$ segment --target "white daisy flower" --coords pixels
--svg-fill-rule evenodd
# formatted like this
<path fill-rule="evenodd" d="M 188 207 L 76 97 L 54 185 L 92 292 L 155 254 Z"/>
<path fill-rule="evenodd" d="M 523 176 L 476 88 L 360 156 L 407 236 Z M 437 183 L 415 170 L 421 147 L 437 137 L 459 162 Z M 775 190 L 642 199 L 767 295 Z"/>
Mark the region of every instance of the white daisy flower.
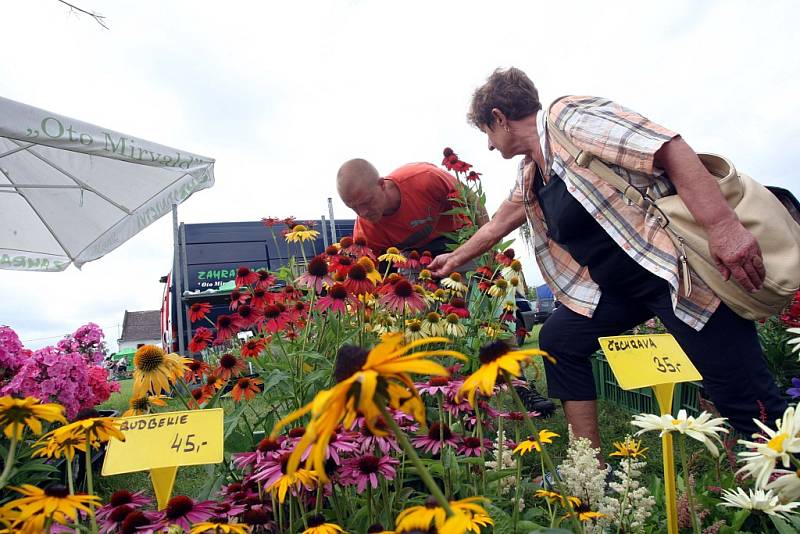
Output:
<path fill-rule="evenodd" d="M 773 472 L 781 475 L 766 486 L 767 489 L 773 490 L 780 495 L 782 501 L 795 501 L 800 499 L 800 472 L 796 471 L 789 471 L 778 469 Z"/>
<path fill-rule="evenodd" d="M 720 431 L 725 433 L 729 431 L 720 425 L 725 422 L 725 418 L 712 418 L 710 413 L 703 411 L 697 418 L 687 415 L 686 410 L 681 409 L 676 419 L 670 414 L 659 416 L 652 414 L 640 414 L 635 416 L 631 424 L 643 428 L 634 435 L 639 435 L 645 432 L 658 430 L 661 436 L 670 432 L 677 432 L 688 436 L 703 443 L 714 457 L 719 457 L 719 452 L 711 437 L 722 445 L 719 435 Z"/>
<path fill-rule="evenodd" d="M 790 353 L 797 351 L 800 360 L 800 328 L 788 328 L 786 331 L 791 334 L 795 334 L 796 336 L 787 341 L 787 348 L 791 348 Z"/>
<path fill-rule="evenodd" d="M 751 450 L 738 453 L 740 461 L 746 463 L 739 471 L 755 478 L 756 487 L 761 488 L 765 487 L 771 474 L 779 460 L 786 469 L 791 465 L 790 455 L 800 452 L 800 438 L 797 433 L 800 429 L 800 412 L 790 406 L 784 413 L 782 418 L 776 420 L 775 431 L 754 418 L 754 422 L 764 431 L 764 434 L 753 434 L 754 441 L 739 440 L 738 442 Z"/>
<path fill-rule="evenodd" d="M 800 502 L 790 502 L 786 504 L 781 504 L 779 497 L 770 491 L 765 491 L 760 489 L 754 490 L 750 489 L 748 494 L 740 487 L 733 490 L 727 489 L 723 491 L 722 498 L 724 502 L 717 505 L 745 509 L 755 511 L 760 511 L 773 516 L 785 514 L 794 513 L 793 509 L 800 506 Z"/>

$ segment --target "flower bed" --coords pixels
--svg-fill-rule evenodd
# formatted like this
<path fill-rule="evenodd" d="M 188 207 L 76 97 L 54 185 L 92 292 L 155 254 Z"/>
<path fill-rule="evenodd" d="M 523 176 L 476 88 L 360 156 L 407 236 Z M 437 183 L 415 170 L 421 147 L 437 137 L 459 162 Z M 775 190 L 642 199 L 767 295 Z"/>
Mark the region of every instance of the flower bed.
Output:
<path fill-rule="evenodd" d="M 432 257 L 423 251 L 405 254 L 391 248 L 376 258 L 363 240 L 346 237 L 319 256 L 307 258 L 304 245 L 317 231 L 291 221 L 284 234 L 299 261 L 276 273 L 239 268 L 228 314 L 207 321 L 208 305 L 193 303 L 189 320 L 208 325 L 195 331 L 190 355 L 168 354 L 154 345 L 140 348 L 134 358 L 134 385 L 127 416 L 163 411 L 167 400 L 189 411 L 224 407 L 224 462 L 206 467 L 202 487 L 195 495 L 175 495 L 159 511 L 145 488 L 126 488 L 102 503 L 95 494 L 91 467 L 85 473 L 88 495 L 60 485 L 26 484 L 32 457 L 73 459 L 80 450 L 97 450 L 111 439 L 124 439 L 117 420 L 60 406 L 58 393 L 39 384 L 40 400 L 22 391 L 0 398 L 0 423 L 5 466 L 0 481 L 3 497 L 0 519 L 10 531 L 171 532 L 279 532 L 319 534 L 342 532 L 508 533 L 555 529 L 578 532 L 663 532 L 668 528 L 663 480 L 643 477 L 648 450 L 630 434 L 652 432 L 674 435 L 681 454 L 677 520 L 680 528 L 711 532 L 800 528 L 794 509 L 800 505 L 800 478 L 793 469 L 793 453 L 800 452 L 800 417 L 791 407 L 774 427 L 763 423 L 764 435 L 746 443 L 738 465 L 723 420 L 705 412 L 661 416 L 646 412 L 633 416 L 629 435 L 620 435 L 606 466 L 586 439 L 557 434 L 524 405 L 517 389 L 527 387 L 522 370 L 537 358 L 553 359 L 536 349 L 513 349 L 505 342 L 515 337 L 513 291 L 522 283 L 521 264 L 506 246 L 482 258 L 475 273 L 455 273 L 437 282 L 426 268 Z M 479 176 L 449 148 L 444 161 L 462 180 L 450 214 L 464 219 L 460 239 L 474 230 L 476 208 L 469 199 L 482 199 Z M 52 378 L 40 368 L 56 360 L 53 351 L 44 351 L 29 364 L 38 367 L 43 384 Z M 564 458 L 552 457 L 552 444 L 569 440 Z M 81 401 L 72 394 L 91 382 L 87 373 L 84 383 L 68 388 L 65 400 Z M 701 450 L 690 455 L 686 441 L 701 443 Z M 11 337 L 10 352 L 22 352 Z M 245 342 L 237 336 L 241 331 L 252 334 Z M 71 344 L 61 349 L 63 354 L 75 352 Z M 14 361 L 5 350 L 0 361 Z"/>

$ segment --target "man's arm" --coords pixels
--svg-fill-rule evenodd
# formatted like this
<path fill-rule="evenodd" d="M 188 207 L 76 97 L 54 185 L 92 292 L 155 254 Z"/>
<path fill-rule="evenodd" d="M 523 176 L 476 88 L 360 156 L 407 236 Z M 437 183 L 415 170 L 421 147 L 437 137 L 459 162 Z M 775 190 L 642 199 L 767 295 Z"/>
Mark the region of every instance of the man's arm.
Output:
<path fill-rule="evenodd" d="M 484 253 L 512 231 L 519 227 L 525 221 L 526 216 L 523 204 L 505 199 L 490 221 L 483 226 L 466 242 L 453 252 L 437 256 L 428 267 L 436 277 L 446 277 L 470 260 Z"/>
<path fill-rule="evenodd" d="M 741 223 L 722 195 L 716 180 L 707 170 L 691 147 L 680 137 L 675 137 L 660 148 L 655 155 L 655 164 L 665 170 L 670 180 L 675 186 L 679 195 L 697 222 L 706 229 L 709 239 L 709 247 L 719 270 L 726 280 L 732 276 L 741 286 L 750 291 L 755 291 L 761 288 L 765 275 L 765 271 L 760 248 L 754 236 Z"/>

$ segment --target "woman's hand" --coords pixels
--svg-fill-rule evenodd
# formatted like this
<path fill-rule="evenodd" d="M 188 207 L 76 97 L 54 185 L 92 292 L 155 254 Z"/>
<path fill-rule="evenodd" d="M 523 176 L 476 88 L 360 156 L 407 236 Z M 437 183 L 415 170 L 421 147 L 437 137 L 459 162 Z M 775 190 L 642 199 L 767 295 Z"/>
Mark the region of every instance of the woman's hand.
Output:
<path fill-rule="evenodd" d="M 765 269 L 760 248 L 754 236 L 737 219 L 732 221 L 711 226 L 708 230 L 710 252 L 715 260 L 718 269 L 726 281 L 732 276 L 742 287 L 751 292 L 761 289 L 765 276 Z"/>

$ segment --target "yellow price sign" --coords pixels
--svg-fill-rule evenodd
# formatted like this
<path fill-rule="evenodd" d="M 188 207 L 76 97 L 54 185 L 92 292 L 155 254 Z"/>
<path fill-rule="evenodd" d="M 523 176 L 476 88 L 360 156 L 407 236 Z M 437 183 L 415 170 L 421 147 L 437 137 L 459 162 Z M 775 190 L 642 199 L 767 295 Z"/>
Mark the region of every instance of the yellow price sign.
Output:
<path fill-rule="evenodd" d="M 216 409 L 170 412 L 122 418 L 120 428 L 127 439 L 123 442 L 114 439 L 109 442 L 102 470 L 103 476 L 171 467 L 219 463 L 223 460 L 223 424 L 224 410 Z"/>
<path fill-rule="evenodd" d="M 614 336 L 599 338 L 600 345 L 622 389 L 628 390 L 655 385 L 700 380 L 702 377 L 672 335 L 668 334 Z"/>

